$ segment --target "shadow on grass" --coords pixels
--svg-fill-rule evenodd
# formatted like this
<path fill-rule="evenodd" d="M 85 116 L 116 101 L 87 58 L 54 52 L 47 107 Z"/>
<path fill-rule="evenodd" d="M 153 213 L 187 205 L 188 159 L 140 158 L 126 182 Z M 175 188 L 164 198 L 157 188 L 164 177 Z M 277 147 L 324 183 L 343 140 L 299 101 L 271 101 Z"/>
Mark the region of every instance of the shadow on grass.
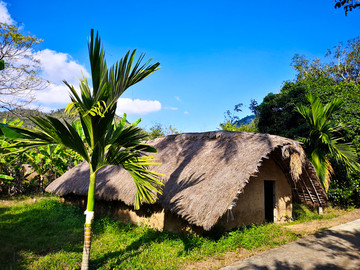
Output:
<path fill-rule="evenodd" d="M 136 239 L 126 246 L 126 248 L 116 251 L 107 253 L 100 257 L 101 258 L 91 260 L 90 264 L 92 269 L 96 269 L 100 267 L 105 264 L 110 263 L 107 267 L 119 266 L 126 261 L 130 260 L 135 257 L 139 256 L 143 252 L 147 252 L 149 247 L 154 244 L 160 244 L 166 241 L 172 241 L 177 242 L 181 245 L 182 242 L 183 247 L 177 254 L 177 256 L 181 256 L 187 254 L 196 248 L 200 248 L 202 244 L 201 238 L 194 235 L 188 233 L 176 234 L 169 232 L 163 231 L 159 231 L 148 228 L 141 236 Z M 125 231 L 120 233 L 126 233 Z"/>
<path fill-rule="evenodd" d="M 59 269 L 63 268 L 76 269 L 80 268 L 83 240 L 83 233 L 84 219 L 83 210 L 77 207 L 63 204 L 56 199 L 49 199 L 10 208 L 1 212 L 0 217 L 0 269 L 23 269 L 31 267 L 38 267 L 42 269 Z M 117 267 L 138 267 L 137 261 L 146 261 L 147 265 L 154 266 L 149 261 L 165 260 L 173 258 L 172 262 L 177 265 L 186 257 L 196 255 L 200 249 L 207 254 L 214 254 L 211 252 L 220 252 L 218 244 L 228 247 L 234 244 L 239 245 L 247 239 L 251 239 L 257 243 L 263 243 L 266 239 L 260 234 L 268 233 L 268 229 L 245 227 L 237 231 L 225 233 L 218 230 L 205 236 L 198 236 L 188 233 L 178 234 L 141 227 L 134 225 L 121 223 L 108 217 L 96 218 L 93 226 L 94 238 L 90 265 L 94 270 L 103 266 L 108 268 Z M 72 263 L 69 267 L 70 259 Z"/>
<path fill-rule="evenodd" d="M 260 226 L 248 226 L 237 229 L 231 232 L 219 231 L 200 236 L 188 233 L 176 234 L 164 231 L 157 231 L 149 228 L 137 236 L 130 238 L 125 247 L 112 252 L 108 252 L 97 258 L 91 259 L 91 263 L 92 269 L 97 269 L 103 267 L 102 269 L 111 269 L 116 266 L 119 269 L 131 267 L 135 269 L 155 269 L 156 266 L 148 262 L 150 260 L 159 262 L 166 261 L 166 269 L 171 269 L 171 267 L 179 267 L 179 263 L 183 261 L 188 261 L 192 258 L 206 257 L 221 253 L 228 250 L 233 250 L 237 247 L 243 247 L 249 250 L 263 246 L 279 246 L 283 237 L 290 240 L 293 235 L 282 235 L 278 238 L 281 228 L 274 228 L 274 224 L 270 224 L 270 226 L 266 225 Z M 125 230 L 120 232 L 120 234 L 126 234 Z M 152 244 L 158 244 L 155 248 Z M 160 253 L 156 250 L 161 250 Z"/>
<path fill-rule="evenodd" d="M 0 207 L 0 215 L 1 215 L 8 211 L 10 208 L 6 207 Z"/>
<path fill-rule="evenodd" d="M 42 256 L 62 250 L 76 252 L 81 252 L 82 248 L 83 228 L 83 215 L 80 209 L 70 206 L 65 206 L 54 199 L 28 204 L 20 208 L 0 208 L 0 261 L 1 269 L 22 269 L 21 265 L 25 265 L 23 253 L 30 253 L 34 256 Z"/>
<path fill-rule="evenodd" d="M 0 269 L 25 269 L 32 259 L 37 259 L 52 253 L 65 252 L 71 252 L 79 254 L 81 257 L 83 242 L 83 233 L 84 219 L 83 210 L 77 207 L 60 203 L 57 199 L 46 199 L 48 200 L 25 204 L 20 207 L 0 208 Z M 175 241 L 183 244 L 183 248 L 179 253 L 180 256 L 189 252 L 193 249 L 201 246 L 201 242 L 198 237 L 190 234 L 177 235 L 167 232 L 162 232 L 151 229 L 146 229 L 134 237 L 133 240 L 125 249 L 112 252 L 107 252 L 99 259 L 91 260 L 91 267 L 98 267 L 106 263 L 110 260 L 119 259 L 115 265 L 140 254 L 153 243 L 161 243 L 167 240 Z M 129 233 L 133 234 L 136 230 L 137 226 L 129 224 L 124 224 L 106 217 L 95 219 L 93 230 L 95 236 L 100 236 L 111 226 L 115 228 L 119 233 L 119 235 Z"/>

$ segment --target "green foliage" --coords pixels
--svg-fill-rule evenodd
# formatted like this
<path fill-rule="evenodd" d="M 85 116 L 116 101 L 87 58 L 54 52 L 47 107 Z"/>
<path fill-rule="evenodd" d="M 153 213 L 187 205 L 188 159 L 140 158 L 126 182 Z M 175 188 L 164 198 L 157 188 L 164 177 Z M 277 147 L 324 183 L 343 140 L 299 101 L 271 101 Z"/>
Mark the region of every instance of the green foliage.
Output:
<path fill-rule="evenodd" d="M 360 180 L 359 173 L 348 173 L 344 165 L 340 164 L 334 163 L 334 174 L 331 181 L 328 196 L 334 205 L 337 205 L 343 207 L 358 207 L 360 204 Z"/>
<path fill-rule="evenodd" d="M 241 131 L 254 132 L 258 132 L 257 125 L 257 119 L 253 120 L 249 123 L 247 124 L 241 123 L 241 120 L 238 115 L 235 115 L 243 110 L 240 108 L 244 105 L 241 103 L 234 105 L 234 109 L 232 113 L 229 109 L 226 111 L 224 115 L 225 117 L 225 121 L 219 125 L 221 130 L 232 131 Z M 251 110 L 254 106 L 255 108 L 256 101 L 252 100 L 252 104 L 250 106 Z"/>
<path fill-rule="evenodd" d="M 329 120 L 342 124 L 342 131 L 336 131 L 334 135 L 343 138 L 337 142 L 341 144 L 351 143 L 355 147 L 358 159 L 360 155 L 360 45 L 360 39 L 356 38 L 348 41 L 345 45 L 341 43 L 327 52 L 326 56 L 328 61 L 322 62 L 318 59 L 308 59 L 304 56 L 295 55 L 291 64 L 297 72 L 296 81 L 286 81 L 278 94 L 268 94 L 262 103 L 254 107 L 258 120 L 258 128 L 260 132 L 274 134 L 294 139 L 305 138 L 309 138 L 311 131 L 304 118 L 300 117 L 295 107 L 305 106 L 309 106 L 306 98 L 306 94 L 312 94 L 317 95 L 322 103 L 326 104 L 331 102 L 335 99 L 342 99 L 343 103 L 340 109 L 334 112 Z M 331 178 L 335 185 L 330 185 L 329 195 L 329 199 L 335 203 L 353 204 L 360 205 L 359 196 L 359 192 L 355 184 L 360 177 L 360 173 L 349 173 L 345 170 L 339 169 L 341 166 L 336 162 L 336 158 L 329 156 L 328 160 L 332 165 L 334 169 L 334 173 Z M 345 203 L 345 197 L 353 201 Z M 333 187 L 336 191 L 332 192 Z"/>
<path fill-rule="evenodd" d="M 97 219 L 94 224 L 91 263 L 94 269 L 179 269 L 189 263 L 207 259 L 214 256 L 219 258 L 227 252 L 243 248 L 250 250 L 265 249 L 275 247 L 297 239 L 296 235 L 287 231 L 279 225 L 271 224 L 247 227 L 223 234 L 217 239 L 185 233 L 178 235 L 166 231 L 162 232 L 150 228 L 126 224 L 106 217 Z M 18 201 L 8 201 L 0 206 L 0 264 L 5 269 L 78 269 L 81 258 L 81 252 L 83 213 L 78 207 L 61 204 L 56 197 L 51 196 L 46 198 L 37 196 L 35 203 L 32 198 Z"/>
<path fill-rule="evenodd" d="M 341 131 L 342 127 L 338 122 L 331 120 L 331 116 L 342 107 L 344 102 L 340 99 L 335 99 L 325 105 L 323 105 L 318 97 L 311 94 L 305 95 L 310 103 L 310 108 L 303 106 L 295 107 L 305 120 L 310 130 L 309 136 L 302 139 L 308 157 L 313 164 L 326 192 L 329 188 L 330 174 L 334 171 L 329 160 L 330 156 L 334 158 L 338 162 L 344 163 L 349 170 L 353 172 L 359 169 L 360 167 L 356 162 L 356 155 L 355 150 L 350 143 L 340 143 L 345 139 L 340 136 L 334 137 Z"/>
<path fill-rule="evenodd" d="M 58 145 L 48 145 L 36 148 L 29 149 L 25 152 L 23 147 L 11 147 L 14 143 L 14 141 L 0 136 L 0 143 L 1 146 L 0 151 L 0 194 L 4 194 L 13 195 L 17 193 L 30 192 L 36 191 L 43 192 L 45 187 L 56 178 L 60 176 L 66 171 L 79 163 L 83 159 L 75 152 Z M 5 118 L 2 124 L 7 124 L 12 126 L 21 127 L 24 123 L 18 119 L 8 122 Z"/>
<path fill-rule="evenodd" d="M 308 104 L 304 94 L 310 93 L 317 94 L 323 103 L 328 103 L 335 98 L 341 98 L 344 102 L 343 107 L 333 115 L 334 120 L 339 121 L 350 128 L 345 135 L 348 141 L 354 140 L 356 136 L 360 136 L 360 125 L 358 120 L 360 117 L 360 87 L 359 83 L 360 79 L 360 40 L 357 38 L 349 41 L 344 45 L 340 44 L 327 52 L 326 56 L 330 60 L 323 64 L 319 59 L 309 60 L 303 56 L 295 55 L 292 62 L 292 66 L 297 71 L 296 80 L 293 82 L 287 80 L 278 94 L 269 94 L 265 97 L 263 102 L 255 108 L 258 118 L 258 127 L 260 132 L 275 134 L 291 138 L 306 137 L 310 131 L 307 127 L 304 119 L 298 117 L 295 107 Z"/>
<path fill-rule="evenodd" d="M 322 220 L 331 219 L 337 217 L 342 214 L 346 213 L 346 210 L 342 210 L 335 208 L 333 208 L 330 204 L 329 206 L 325 208 L 324 213 L 320 215 L 317 211 L 317 209 L 312 207 L 305 204 L 300 204 L 294 203 L 293 206 L 293 223 L 299 223 L 306 222 L 314 220 Z"/>
<path fill-rule="evenodd" d="M 175 127 L 174 129 L 171 125 L 167 126 L 164 126 L 159 123 L 157 123 L 153 126 L 149 128 L 151 129 L 146 133 L 148 133 L 148 137 L 149 139 L 153 139 L 158 137 L 170 135 L 177 134 L 179 134 L 179 132 Z"/>
<path fill-rule="evenodd" d="M 46 85 L 46 82 L 39 76 L 40 62 L 34 58 L 32 52 L 36 44 L 40 43 L 42 41 L 35 37 L 21 34 L 19 28 L 14 25 L 11 25 L 0 23 L 0 60 L 4 64 L 3 69 L 0 73 L 0 108 L 4 108 L 8 109 L 20 106 L 23 102 L 22 100 L 29 102 L 32 100 L 31 91 L 41 89 Z"/>
<path fill-rule="evenodd" d="M 296 106 L 306 103 L 305 95 L 308 88 L 306 84 L 299 83 L 285 82 L 279 94 L 268 94 L 264 99 L 262 103 L 255 108 L 257 113 L 258 121 L 257 125 L 259 132 L 273 134 L 283 136 L 288 138 L 295 139 L 298 137 L 304 137 L 308 135 L 309 130 L 303 118 L 299 117 L 295 110 Z"/>
<path fill-rule="evenodd" d="M 254 132 L 258 132 L 258 130 L 257 128 L 254 120 L 252 121 L 248 124 L 247 125 L 243 124 L 242 123 L 239 127 L 237 123 L 233 123 L 228 120 L 225 121 L 227 122 L 220 124 L 220 126 L 221 130 L 232 131 L 241 131 Z"/>
<path fill-rule="evenodd" d="M 332 118 L 335 121 L 342 123 L 345 129 L 343 135 L 348 142 L 352 142 L 357 149 L 358 156 L 360 156 L 360 122 L 357 120 L 360 119 L 360 83 L 348 82 L 341 82 L 336 84 L 331 87 L 323 87 L 317 90 L 320 98 L 323 103 L 329 103 L 334 99 L 339 98 L 343 100 L 344 102 L 340 110 L 335 113 Z"/>
<path fill-rule="evenodd" d="M 308 80 L 312 81 L 323 78 L 331 78 L 335 83 L 344 82 L 349 82 L 360 83 L 360 38 L 358 37 L 353 39 L 348 40 L 346 44 L 340 43 L 331 49 L 328 49 L 325 57 L 329 60 L 325 62 L 321 62 L 318 58 L 310 60 L 303 56 L 297 54 L 293 57 L 291 65 L 297 72 L 297 80 Z"/>
<path fill-rule="evenodd" d="M 35 171 L 40 192 L 43 191 L 46 186 L 58 177 L 64 173 L 71 168 L 77 165 L 83 159 L 77 153 L 60 145 L 48 145 L 36 148 L 24 153 L 26 160 L 26 164 L 30 165 L 33 174 Z"/>
<path fill-rule="evenodd" d="M 355 207 L 359 205 L 359 200 L 360 200 L 359 196 L 360 192 L 360 182 L 359 178 L 355 177 L 350 181 L 346 181 L 342 182 L 337 179 L 336 178 L 332 180 L 328 194 L 328 196 L 334 204 L 339 205 L 343 207 L 355 206 Z"/>
<path fill-rule="evenodd" d="M 8 155 L 10 152 L 18 150 L 15 148 L 9 148 L 13 141 L 5 139 L 1 130 L 0 139 L 0 194 L 6 194 L 13 195 L 19 192 L 23 192 L 23 187 L 22 183 L 24 178 L 21 165 L 24 164 L 24 155 Z M 22 121 L 16 120 L 9 123 L 5 118 L 1 125 L 5 125 L 10 124 L 18 127 L 22 125 Z M 10 129 L 10 134 L 12 134 L 11 131 Z"/>

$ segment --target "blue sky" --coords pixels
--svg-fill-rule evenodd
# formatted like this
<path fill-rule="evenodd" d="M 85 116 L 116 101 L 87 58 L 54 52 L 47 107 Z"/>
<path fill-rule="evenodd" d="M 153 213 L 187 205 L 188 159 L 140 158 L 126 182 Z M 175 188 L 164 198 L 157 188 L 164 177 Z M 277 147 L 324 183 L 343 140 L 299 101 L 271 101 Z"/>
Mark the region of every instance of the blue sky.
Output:
<path fill-rule="evenodd" d="M 137 48 L 139 52 L 145 52 L 147 57 L 161 63 L 161 69 L 124 93 L 118 106 L 127 112 L 130 122 L 142 117 L 141 126 L 148 129 L 156 123 L 172 126 L 183 132 L 199 132 L 218 129 L 219 125 L 224 119 L 224 112 L 228 109 L 232 110 L 237 103 L 244 103 L 244 111 L 240 114 L 241 118 L 251 113 L 247 108 L 251 98 L 260 102 L 270 92 L 277 93 L 284 81 L 294 79 L 294 72 L 290 66 L 291 59 L 295 53 L 303 54 L 309 57 L 323 57 L 327 49 L 360 35 L 360 10 L 351 11 L 346 17 L 343 10 L 335 10 L 333 0 L 305 1 L 186 1 L 120 1 L 67 1 L 7 0 L 0 2 L 2 17 L 20 25 L 23 32 L 33 35 L 44 40 L 34 52 L 43 63 L 43 76 L 51 82 L 50 87 L 38 95 L 38 103 L 46 110 L 66 107 L 67 89 L 60 83 L 64 78 L 76 86 L 82 70 L 86 77 L 89 71 L 87 48 L 87 39 L 91 28 L 98 30 L 103 41 L 108 64 L 112 64 L 123 56 L 128 50 Z"/>

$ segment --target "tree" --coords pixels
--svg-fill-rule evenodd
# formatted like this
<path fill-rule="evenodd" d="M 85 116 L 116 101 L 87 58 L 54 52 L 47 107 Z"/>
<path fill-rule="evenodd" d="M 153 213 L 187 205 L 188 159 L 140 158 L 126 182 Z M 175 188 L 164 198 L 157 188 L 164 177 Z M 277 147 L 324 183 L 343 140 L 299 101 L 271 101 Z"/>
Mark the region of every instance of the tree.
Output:
<path fill-rule="evenodd" d="M 297 73 L 295 79 L 286 81 L 283 86 L 277 94 L 270 93 L 266 96 L 261 104 L 254 106 L 258 123 L 258 131 L 287 137 L 295 139 L 309 137 L 310 130 L 304 118 L 299 116 L 296 107 L 303 106 L 308 106 L 309 103 L 305 95 L 309 93 L 318 96 L 320 100 L 323 104 L 327 104 L 337 98 L 343 100 L 343 104 L 340 110 L 334 111 L 330 119 L 342 124 L 344 128 L 341 133 L 344 141 L 353 145 L 357 152 L 357 156 L 360 157 L 360 83 L 359 75 L 360 68 L 360 41 L 358 37 L 343 44 L 341 43 L 326 52 L 327 61 L 321 61 L 318 59 L 311 59 L 299 55 L 295 55 L 291 64 Z M 332 177 L 328 194 L 330 200 L 335 204 L 360 206 L 360 172 L 349 173 L 343 164 L 339 163 L 331 155 L 329 159 L 334 170 Z"/>
<path fill-rule="evenodd" d="M 324 77 L 333 79 L 335 83 L 342 82 L 351 82 L 360 83 L 360 39 L 358 37 L 347 41 L 344 45 L 342 42 L 330 49 L 328 49 L 325 57 L 331 60 L 322 64 L 318 58 L 310 60 L 303 56 L 297 54 L 293 57 L 291 65 L 297 72 L 297 80 L 303 79 L 314 80 Z"/>
<path fill-rule="evenodd" d="M 42 89 L 48 84 L 39 76 L 40 68 L 40 64 L 38 60 L 34 58 L 33 53 L 34 46 L 42 41 L 33 36 L 25 35 L 21 34 L 17 26 L 0 23 L 0 60 L 3 64 L 2 67 L 3 69 L 0 73 L 0 108 L 11 109 L 30 102 L 34 99 L 31 91 Z"/>
<path fill-rule="evenodd" d="M 340 43 L 333 48 L 328 50 L 325 56 L 330 60 L 322 63 L 319 59 L 308 59 L 304 56 L 296 55 L 293 57 L 291 65 L 297 72 L 295 81 L 286 81 L 278 94 L 271 93 L 266 96 L 261 104 L 255 106 L 258 120 L 258 127 L 260 132 L 275 134 L 295 139 L 298 137 L 306 137 L 309 131 L 304 119 L 299 117 L 295 109 L 296 106 L 308 104 L 304 94 L 311 93 L 318 95 L 320 99 L 323 103 L 327 103 L 336 97 L 344 100 L 343 109 L 334 113 L 334 118 L 355 130 L 360 132 L 360 126 L 358 120 L 360 116 L 360 100 L 359 96 L 360 70 L 360 38 L 350 40 L 344 44 Z M 349 129 L 351 136 L 346 136 L 349 141 L 355 140 L 356 134 Z"/>
<path fill-rule="evenodd" d="M 303 137 L 307 135 L 308 131 L 305 121 L 296 114 L 295 109 L 297 105 L 305 104 L 305 94 L 307 91 L 308 86 L 305 84 L 289 82 L 290 81 L 284 83 L 284 85 L 278 94 L 269 93 L 264 99 L 263 102 L 256 107 L 257 115 L 257 125 L 259 132 L 279 135 L 293 139 L 295 139 L 300 136 Z"/>
<path fill-rule="evenodd" d="M 230 131 L 238 131 L 243 132 L 241 131 L 254 132 L 254 133 L 258 132 L 258 130 L 256 126 L 255 121 L 253 120 L 248 124 L 242 124 L 238 125 L 237 123 L 232 123 L 228 120 L 225 121 L 227 122 L 220 124 L 220 126 L 221 130 Z"/>
<path fill-rule="evenodd" d="M 13 141 L 10 139 L 4 138 L 4 136 L 0 136 L 0 194 L 3 193 L 11 196 L 18 193 L 38 191 L 42 193 L 48 184 L 71 168 L 75 166 L 82 161 L 82 158 L 75 152 L 66 148 L 61 145 L 48 145 L 24 151 L 20 151 L 19 147 L 11 149 L 7 148 L 13 145 Z M 18 127 L 24 127 L 23 122 L 18 119 L 10 122 L 7 119 L 3 119 L 2 123 L 5 124 L 15 125 Z M 75 124 L 80 124 L 79 122 L 75 122 Z"/>
<path fill-rule="evenodd" d="M 339 8 L 344 7 L 346 17 L 348 12 L 360 7 L 360 1 L 358 0 L 335 0 L 335 8 Z"/>
<path fill-rule="evenodd" d="M 148 133 L 148 137 L 149 139 L 153 139 L 158 137 L 170 135 L 175 134 L 179 134 L 179 132 L 175 127 L 174 129 L 171 125 L 167 126 L 164 126 L 158 123 L 151 127 L 150 126 L 150 130 Z"/>
<path fill-rule="evenodd" d="M 302 105 L 295 109 L 302 115 L 310 129 L 309 137 L 302 139 L 307 155 L 313 164 L 320 179 L 326 191 L 328 191 L 330 180 L 330 174 L 334 173 L 330 161 L 330 156 L 334 157 L 337 161 L 342 162 L 346 165 L 349 170 L 354 171 L 360 168 L 358 163 L 356 161 L 356 153 L 354 148 L 348 143 L 341 143 L 344 139 L 338 135 L 342 127 L 339 123 L 331 119 L 332 114 L 341 108 L 344 102 L 340 99 L 335 99 L 325 105 L 321 103 L 319 98 L 311 94 L 305 95 L 310 103 L 310 108 Z"/>
<path fill-rule="evenodd" d="M 23 187 L 22 183 L 24 178 L 21 165 L 25 163 L 23 154 L 13 155 L 7 155 L 7 153 L 18 150 L 10 147 L 14 141 L 4 138 L 3 134 L 0 129 L 0 194 L 4 193 L 11 196 L 23 191 Z M 5 119 L 3 119 L 2 123 L 20 127 L 23 123 L 17 119 L 13 121 L 9 122 Z"/>
<path fill-rule="evenodd" d="M 92 29 L 88 46 L 92 80 L 92 88 L 85 77 L 80 82 L 81 94 L 77 93 L 74 87 L 65 82 L 70 90 L 71 103 L 67 106 L 67 111 L 77 114 L 80 119 L 84 140 L 75 127 L 66 122 L 62 123 L 57 119 L 49 116 L 45 117 L 31 117 L 32 121 L 37 125 L 37 129 L 33 130 L 24 128 L 1 126 L 4 134 L 15 132 L 22 137 L 17 139 L 17 146 L 23 146 L 32 147 L 50 144 L 58 144 L 63 145 L 75 151 L 89 164 L 90 174 L 86 213 L 83 259 L 81 269 L 88 269 L 90 253 L 92 223 L 94 218 L 95 192 L 97 172 L 105 166 L 110 165 L 121 166 L 130 173 L 134 180 L 137 190 L 135 201 L 135 208 L 138 209 L 143 200 L 151 203 L 155 202 L 158 193 L 161 193 L 162 184 L 159 180 L 159 174 L 148 170 L 147 166 L 155 163 L 154 157 L 143 155 L 147 153 L 153 153 L 157 150 L 151 146 L 140 143 L 148 135 L 136 126 L 139 121 L 130 125 L 125 125 L 126 119 L 125 113 L 121 123 L 115 123 L 114 118 L 118 99 L 127 88 L 139 82 L 160 68 L 159 63 L 151 64 L 151 59 L 144 64 L 140 64 L 144 57 L 143 53 L 134 63 L 136 50 L 129 52 L 118 62 L 108 70 L 103 49 L 98 34 L 94 38 L 94 32 Z"/>
<path fill-rule="evenodd" d="M 247 116 L 241 119 L 240 118 L 236 113 L 238 113 L 242 111 L 241 107 L 243 106 L 243 103 L 239 103 L 234 106 L 234 109 L 232 113 L 229 109 L 226 111 L 224 115 L 225 121 L 219 125 L 221 130 L 232 131 L 239 131 L 258 132 L 257 126 L 255 121 L 254 116 Z M 251 102 L 249 107 L 255 114 L 255 107 L 257 104 L 255 100 L 251 100 Z"/>

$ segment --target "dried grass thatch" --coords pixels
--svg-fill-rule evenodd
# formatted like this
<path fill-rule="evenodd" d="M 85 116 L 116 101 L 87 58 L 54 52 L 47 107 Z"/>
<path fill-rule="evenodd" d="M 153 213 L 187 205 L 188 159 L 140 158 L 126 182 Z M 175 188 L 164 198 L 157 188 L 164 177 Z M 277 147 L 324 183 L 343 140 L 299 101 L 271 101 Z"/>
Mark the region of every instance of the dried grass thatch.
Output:
<path fill-rule="evenodd" d="M 163 194 L 158 201 L 164 209 L 177 214 L 192 224 L 203 227 L 206 231 L 212 228 L 233 204 L 252 176 L 256 176 L 263 161 L 271 156 L 284 172 L 292 187 L 297 199 L 317 205 L 326 205 L 326 196 L 312 165 L 306 158 L 303 150 L 298 142 L 278 136 L 245 132 L 238 132 L 216 131 L 217 132 L 192 133 L 172 135 L 155 139 L 147 142 L 156 147 L 158 151 L 157 157 L 162 164 L 151 169 L 165 174 Z M 109 201 L 119 200 L 130 206 L 133 206 L 136 190 L 134 183 L 130 175 L 120 167 L 108 166 L 99 171 L 96 186 L 96 199 Z M 46 190 L 60 195 L 74 194 L 81 195 L 87 195 L 89 176 L 89 169 L 87 164 L 83 163 L 70 170 L 49 185 Z"/>

